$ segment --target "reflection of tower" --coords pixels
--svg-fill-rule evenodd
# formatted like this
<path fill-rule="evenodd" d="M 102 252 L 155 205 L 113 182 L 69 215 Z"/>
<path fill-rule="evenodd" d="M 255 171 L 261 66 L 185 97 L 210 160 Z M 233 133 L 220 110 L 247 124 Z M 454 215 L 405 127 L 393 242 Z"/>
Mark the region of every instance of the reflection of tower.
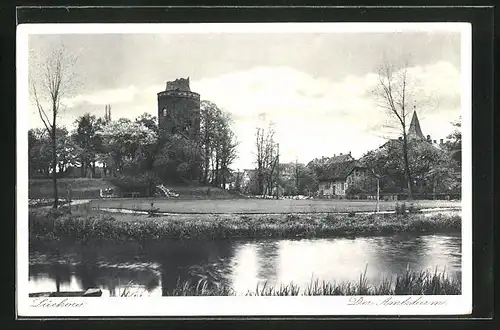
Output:
<path fill-rule="evenodd" d="M 104 120 L 106 124 L 110 122 L 111 120 L 111 105 L 107 104 L 106 106 L 105 104 L 105 113 Z"/>
<path fill-rule="evenodd" d="M 278 248 L 279 250 L 278 242 L 274 241 L 264 241 L 258 245 L 257 251 L 258 257 L 258 275 L 259 279 L 271 282 L 275 282 L 277 278 L 277 265 L 279 253 Z"/>
<path fill-rule="evenodd" d="M 190 91 L 189 79 L 180 78 L 166 83 L 166 90 L 158 93 L 158 117 L 160 130 L 165 134 L 181 134 L 192 139 L 197 139 L 200 131 L 200 94 Z"/>
<path fill-rule="evenodd" d="M 208 275 L 208 280 L 225 281 L 226 273 L 229 269 L 227 264 L 234 254 L 234 243 L 230 241 L 213 241 L 191 241 L 187 243 L 180 241 L 172 241 L 153 243 L 149 244 L 149 257 L 161 265 L 161 273 L 162 295 L 169 295 L 176 286 L 190 280 L 195 286 L 198 280 Z"/>

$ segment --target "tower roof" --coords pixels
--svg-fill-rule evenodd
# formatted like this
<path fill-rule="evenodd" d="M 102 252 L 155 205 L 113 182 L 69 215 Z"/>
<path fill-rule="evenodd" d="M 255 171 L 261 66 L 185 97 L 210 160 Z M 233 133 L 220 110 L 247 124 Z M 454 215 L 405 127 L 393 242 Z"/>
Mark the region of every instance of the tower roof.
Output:
<path fill-rule="evenodd" d="M 416 111 L 414 111 L 413 114 L 410 125 L 408 133 L 409 136 L 417 137 L 423 139 L 425 139 L 420 126 L 419 119 L 418 119 Z"/>

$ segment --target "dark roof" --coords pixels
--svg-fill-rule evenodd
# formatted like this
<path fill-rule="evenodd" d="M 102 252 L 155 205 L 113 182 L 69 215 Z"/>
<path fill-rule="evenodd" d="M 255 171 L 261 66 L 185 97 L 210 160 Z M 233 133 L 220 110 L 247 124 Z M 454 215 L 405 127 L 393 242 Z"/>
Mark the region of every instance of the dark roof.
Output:
<path fill-rule="evenodd" d="M 356 166 L 357 168 L 357 161 L 352 158 L 350 154 L 345 155 L 341 155 L 329 158 L 329 159 L 325 165 L 323 170 L 318 173 L 318 178 L 320 181 L 335 180 L 339 180 L 346 179 L 347 177 Z"/>
<path fill-rule="evenodd" d="M 416 111 L 414 111 L 413 114 L 408 132 L 408 135 L 412 137 L 416 137 L 418 138 L 425 139 L 425 138 L 422 132 L 419 121 L 417 115 Z"/>

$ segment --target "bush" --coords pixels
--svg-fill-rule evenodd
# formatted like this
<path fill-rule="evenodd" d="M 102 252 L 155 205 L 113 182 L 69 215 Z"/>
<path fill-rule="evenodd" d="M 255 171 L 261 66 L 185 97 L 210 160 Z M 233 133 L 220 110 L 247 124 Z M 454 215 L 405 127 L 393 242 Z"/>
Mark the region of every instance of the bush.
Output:
<path fill-rule="evenodd" d="M 160 184 L 161 184 L 161 180 L 154 174 L 150 173 L 142 173 L 144 174 L 130 175 L 125 175 L 121 174 L 109 180 L 112 184 L 116 186 L 120 191 L 125 192 L 140 192 L 147 195 L 152 195 L 155 187 Z"/>

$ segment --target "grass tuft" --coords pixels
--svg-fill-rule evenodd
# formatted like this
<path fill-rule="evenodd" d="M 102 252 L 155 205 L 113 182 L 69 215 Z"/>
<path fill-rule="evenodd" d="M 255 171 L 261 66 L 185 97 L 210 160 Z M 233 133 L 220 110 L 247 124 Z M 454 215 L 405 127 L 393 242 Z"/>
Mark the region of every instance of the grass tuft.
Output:
<path fill-rule="evenodd" d="M 186 281 L 182 282 L 178 280 L 176 287 L 166 294 L 176 296 L 231 296 L 235 295 L 258 296 L 341 296 L 364 295 L 461 295 L 461 280 L 448 277 L 445 273 L 431 272 L 427 271 L 415 272 L 408 269 L 405 273 L 396 275 L 394 282 L 391 278 L 384 279 L 379 285 L 370 285 L 367 279 L 366 268 L 364 272 L 360 274 L 359 282 L 346 282 L 338 283 L 330 281 L 321 281 L 318 279 L 312 279 L 308 285 L 301 287 L 294 283 L 271 286 L 267 281 L 258 285 L 254 290 L 250 290 L 242 294 L 235 291 L 229 286 L 203 279 L 197 282 Z"/>

